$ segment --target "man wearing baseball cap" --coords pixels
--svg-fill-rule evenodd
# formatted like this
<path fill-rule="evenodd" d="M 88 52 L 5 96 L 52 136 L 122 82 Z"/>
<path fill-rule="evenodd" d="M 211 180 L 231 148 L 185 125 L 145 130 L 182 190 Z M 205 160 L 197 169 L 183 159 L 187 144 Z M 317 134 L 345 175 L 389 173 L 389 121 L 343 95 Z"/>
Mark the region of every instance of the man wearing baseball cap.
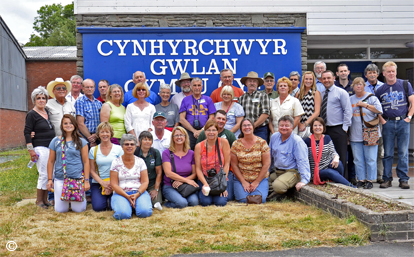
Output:
<path fill-rule="evenodd" d="M 182 73 L 180 79 L 175 82 L 176 85 L 181 88 L 181 92 L 177 94 L 174 95 L 171 99 L 171 103 L 175 104 L 179 107 L 177 108 L 180 109 L 182 100 L 187 96 L 192 95 L 191 86 L 191 81 L 192 79 L 187 72 L 183 72 L 185 73 Z"/>
<path fill-rule="evenodd" d="M 158 150 L 160 152 L 161 156 L 163 152 L 170 147 L 171 136 L 172 132 L 166 129 L 165 128 L 167 124 L 166 114 L 163 112 L 158 111 L 154 113 L 152 123 L 154 125 L 154 129 L 151 133 L 153 137 L 153 143 L 152 147 Z"/>
<path fill-rule="evenodd" d="M 241 82 L 246 85 L 248 91 L 239 98 L 239 103 L 243 108 L 245 112 L 245 118 L 249 118 L 254 124 L 254 134 L 262 138 L 267 142 L 268 140 L 268 127 L 270 111 L 270 101 L 268 95 L 261 92 L 256 89 L 264 83 L 263 78 L 259 78 L 257 72 L 251 71 L 246 76 L 241 79 Z"/>
<path fill-rule="evenodd" d="M 275 99 L 280 95 L 274 89 L 275 81 L 275 77 L 273 73 L 271 72 L 266 72 L 263 76 L 265 88 L 264 92 L 268 95 L 270 99 Z"/>

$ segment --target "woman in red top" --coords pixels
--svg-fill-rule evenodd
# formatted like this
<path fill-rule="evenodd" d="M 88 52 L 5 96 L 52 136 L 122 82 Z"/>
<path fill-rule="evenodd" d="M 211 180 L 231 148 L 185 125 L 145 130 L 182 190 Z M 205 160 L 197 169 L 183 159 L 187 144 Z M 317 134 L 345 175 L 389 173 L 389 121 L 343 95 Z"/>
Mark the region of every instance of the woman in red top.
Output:
<path fill-rule="evenodd" d="M 205 124 L 204 129 L 206 136 L 206 140 L 203 141 L 196 145 L 194 153 L 197 176 L 199 180 L 198 182 L 202 189 L 199 193 L 200 204 L 203 206 L 207 206 L 213 204 L 217 206 L 225 206 L 227 203 L 227 190 L 221 194 L 216 196 L 209 195 L 206 190 L 209 186 L 205 178 L 208 174 L 208 170 L 215 169 L 218 174 L 222 166 L 227 178 L 230 162 L 230 147 L 227 139 L 222 138 L 218 138 L 218 126 L 217 122 L 213 120 L 210 120 Z M 220 154 L 222 164 L 220 167 L 220 162 L 218 154 Z M 218 148 L 216 147 L 218 143 Z"/>

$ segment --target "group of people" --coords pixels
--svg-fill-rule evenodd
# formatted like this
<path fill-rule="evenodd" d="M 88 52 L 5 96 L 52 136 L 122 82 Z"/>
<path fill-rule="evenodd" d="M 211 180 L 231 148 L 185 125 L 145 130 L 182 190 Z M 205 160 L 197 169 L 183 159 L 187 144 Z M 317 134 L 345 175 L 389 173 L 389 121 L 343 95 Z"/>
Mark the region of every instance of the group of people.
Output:
<path fill-rule="evenodd" d="M 337 82 L 333 72 L 326 69 L 326 63 L 318 62 L 314 66 L 314 72 L 307 71 L 301 76 L 297 71 L 276 81 L 273 72 L 266 72 L 262 79 L 253 70 L 240 80 L 246 86 L 246 92 L 233 85 L 234 75 L 230 69 L 221 70 L 220 77 L 222 86 L 213 91 L 210 97 L 202 94 L 203 80 L 183 72 L 176 84 L 182 91 L 171 98 L 171 87 L 161 83 L 158 96 L 149 89 L 144 72 L 138 71 L 133 74 L 134 89 L 124 95 L 122 87 L 104 80 L 98 82 L 100 97 L 94 98 L 95 82 L 75 75 L 68 81 L 58 78 L 48 84 L 46 88 L 40 86 L 31 93 L 34 109 L 28 112 L 24 132 L 28 150 L 32 160 L 37 162 L 39 174 L 37 189 L 37 205 L 43 208 L 51 206 L 47 191 L 53 191 L 55 211 L 68 212 L 70 203 L 73 212 L 86 211 L 86 201 L 65 201 L 61 199 L 67 178 L 82 180 L 85 191 L 90 190 L 92 206 L 95 211 L 113 210 L 115 219 L 129 219 L 134 209 L 138 218 L 151 216 L 154 208 L 161 210 L 164 198 L 164 207 L 179 208 L 201 204 L 223 206 L 232 200 L 244 202 L 252 195 L 260 195 L 263 203 L 267 200 L 284 198 L 289 190 L 299 190 L 311 180 L 317 185 L 329 180 L 349 186 L 370 189 L 377 180 L 377 170 L 383 169 L 381 188 L 391 187 L 394 141 L 397 137 L 399 158 L 397 170 L 401 188 L 407 189 L 409 123 L 414 112 L 414 93 L 411 84 L 396 78 L 396 63 L 386 62 L 382 68 L 386 83 L 378 82 L 379 68 L 373 63 L 365 69 L 366 82 L 360 77 L 350 81 L 348 67 L 344 64 L 338 65 Z M 226 175 L 228 189 L 218 194 L 209 194 L 208 178 L 222 170 Z M 379 166 L 382 148 L 384 149 L 383 168 Z M 365 137 L 367 129 L 374 137 Z M 355 173 L 347 167 L 355 166 Z M 265 90 L 257 90 L 263 84 Z"/>

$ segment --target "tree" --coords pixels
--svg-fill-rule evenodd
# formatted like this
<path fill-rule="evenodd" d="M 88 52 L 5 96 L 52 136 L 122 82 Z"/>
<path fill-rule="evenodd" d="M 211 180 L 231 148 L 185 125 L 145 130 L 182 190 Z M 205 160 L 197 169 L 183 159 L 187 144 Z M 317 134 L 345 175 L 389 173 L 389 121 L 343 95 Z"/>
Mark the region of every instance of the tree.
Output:
<path fill-rule="evenodd" d="M 31 34 L 30 41 L 24 45 L 27 46 L 63 46 L 76 45 L 76 24 L 74 14 L 74 5 L 73 2 L 65 6 L 58 4 L 46 5 L 41 7 L 37 12 L 39 16 L 35 17 L 35 20 L 33 24 L 33 29 L 39 34 Z"/>

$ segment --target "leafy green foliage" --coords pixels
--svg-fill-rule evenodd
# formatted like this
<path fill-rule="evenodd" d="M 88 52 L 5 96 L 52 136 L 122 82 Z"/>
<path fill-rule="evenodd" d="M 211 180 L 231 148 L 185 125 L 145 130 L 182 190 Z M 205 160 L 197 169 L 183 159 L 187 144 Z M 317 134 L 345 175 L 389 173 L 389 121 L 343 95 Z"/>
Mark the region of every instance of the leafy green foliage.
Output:
<path fill-rule="evenodd" d="M 74 2 L 65 6 L 58 4 L 46 5 L 41 7 L 37 12 L 39 16 L 35 17 L 35 20 L 33 24 L 33 28 L 38 34 L 31 34 L 30 41 L 24 46 L 68 46 L 76 44 L 76 23 L 74 15 Z"/>

